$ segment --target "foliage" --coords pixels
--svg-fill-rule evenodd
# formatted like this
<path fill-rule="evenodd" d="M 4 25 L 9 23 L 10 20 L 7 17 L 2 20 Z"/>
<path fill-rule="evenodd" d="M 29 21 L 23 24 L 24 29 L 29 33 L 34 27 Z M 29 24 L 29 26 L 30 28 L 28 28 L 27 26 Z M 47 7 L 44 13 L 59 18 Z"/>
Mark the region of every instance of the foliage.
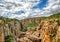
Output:
<path fill-rule="evenodd" d="M 27 31 L 27 28 L 20 28 L 20 31 L 24 32 Z"/>
<path fill-rule="evenodd" d="M 60 39 L 58 39 L 58 42 L 60 42 Z"/>
<path fill-rule="evenodd" d="M 5 37 L 5 42 L 13 42 L 13 36 L 11 35 L 9 35 Z"/>
<path fill-rule="evenodd" d="M 51 36 L 51 38 L 52 38 L 56 36 L 56 32 L 55 32 L 49 36 Z"/>
<path fill-rule="evenodd" d="M 60 25 L 60 21 L 58 19 L 57 21 L 58 25 Z"/>
<path fill-rule="evenodd" d="M 55 40 L 56 39 L 57 29 L 55 27 L 54 29 L 51 33 L 50 38 L 51 36 L 51 41 Z"/>
<path fill-rule="evenodd" d="M 26 27 L 35 27 L 39 24 L 32 22 L 30 23 L 26 23 Z"/>
<path fill-rule="evenodd" d="M 56 14 L 55 14 L 48 17 L 49 18 L 56 18 L 54 19 L 59 18 L 60 18 L 60 13 Z"/>

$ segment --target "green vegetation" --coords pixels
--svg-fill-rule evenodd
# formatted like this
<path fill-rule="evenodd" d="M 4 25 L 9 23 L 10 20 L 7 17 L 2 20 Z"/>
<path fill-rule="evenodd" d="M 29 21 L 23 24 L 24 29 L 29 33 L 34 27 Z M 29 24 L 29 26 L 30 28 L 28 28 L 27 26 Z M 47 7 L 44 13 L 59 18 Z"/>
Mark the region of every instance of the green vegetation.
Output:
<path fill-rule="evenodd" d="M 58 25 L 60 25 L 60 20 L 57 20 Z"/>
<path fill-rule="evenodd" d="M 1 27 L 4 23 L 4 21 L 2 20 L 0 20 L 0 25 Z"/>
<path fill-rule="evenodd" d="M 59 18 L 60 18 L 60 13 L 52 15 L 48 18 L 56 18 L 54 19 Z"/>
<path fill-rule="evenodd" d="M 58 39 L 58 42 L 60 42 L 60 39 Z"/>
<path fill-rule="evenodd" d="M 43 20 L 48 18 L 51 19 L 49 18 L 58 19 L 60 18 L 60 13 L 56 13 L 58 14 L 54 14 L 48 17 L 40 17 L 42 21 Z"/>
<path fill-rule="evenodd" d="M 56 35 L 55 31 L 52 35 L 51 33 L 51 37 L 55 37 Z"/>
<path fill-rule="evenodd" d="M 26 27 L 35 27 L 39 24 L 33 22 L 31 23 L 26 23 Z"/>
<path fill-rule="evenodd" d="M 5 42 L 13 42 L 13 36 L 11 35 L 9 35 L 5 37 Z"/>
<path fill-rule="evenodd" d="M 20 31 L 24 32 L 27 31 L 27 28 L 20 28 Z"/>
<path fill-rule="evenodd" d="M 51 42 L 53 42 L 53 39 L 55 42 L 56 38 L 57 30 L 55 27 L 51 33 L 50 38 L 51 36 Z"/>
<path fill-rule="evenodd" d="M 36 28 L 38 25 L 37 23 L 35 23 L 36 21 L 34 20 L 34 22 L 26 22 L 24 25 L 23 22 L 20 22 L 20 20 L 17 20 L 17 19 L 9 19 L 9 18 L 0 17 L 0 26 L 5 25 L 5 24 L 9 24 L 6 27 L 8 27 L 8 28 L 14 28 L 16 25 L 19 25 L 17 28 L 19 28 L 20 29 L 20 31 L 26 32 L 25 31 L 27 31 L 28 27 L 31 27 L 32 30 L 33 32 L 36 31 Z M 60 19 L 60 13 L 57 14 L 55 14 L 48 17 L 39 17 L 37 18 L 39 22 L 40 20 L 38 18 L 41 18 L 41 20 L 44 20 L 44 19 L 50 19 L 50 18 L 53 18 L 53 19 Z M 13 36 L 12 35 L 9 35 L 5 37 L 5 42 L 13 42 Z M 56 36 L 56 29 L 51 33 L 51 35 L 50 35 L 52 39 L 55 39 Z M 60 25 L 60 20 L 57 20 L 59 26 Z M 21 35 L 21 37 L 24 37 L 24 34 Z M 60 39 L 57 41 L 60 42 Z M 34 18 L 32 19 L 33 20 Z M 27 20 L 28 21 L 28 20 Z M 25 22 L 25 21 L 24 21 Z M 51 23 L 52 24 L 52 23 Z M 20 25 L 19 24 L 20 24 Z M 9 25 L 9 26 L 8 26 Z M 20 27 L 19 26 L 20 26 Z"/>

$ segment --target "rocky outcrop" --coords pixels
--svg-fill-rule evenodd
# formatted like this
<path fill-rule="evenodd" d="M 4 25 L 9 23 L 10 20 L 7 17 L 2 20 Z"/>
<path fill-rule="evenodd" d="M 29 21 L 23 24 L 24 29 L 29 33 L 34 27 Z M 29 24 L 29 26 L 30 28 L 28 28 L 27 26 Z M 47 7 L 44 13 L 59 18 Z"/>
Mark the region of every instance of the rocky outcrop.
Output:
<path fill-rule="evenodd" d="M 59 18 L 60 17 L 60 12 L 59 15 L 53 15 L 49 17 L 42 17 L 42 18 L 38 17 L 37 18 L 30 18 L 30 19 L 26 19 L 26 20 L 16 20 L 16 19 L 9 19 L 7 18 L 6 20 L 5 18 L 0 18 L 0 31 L 3 29 L 3 27 L 4 27 L 4 32 L 3 32 L 4 35 L 3 36 L 7 36 L 10 35 L 10 34 L 13 35 L 14 38 L 14 42 L 60 42 L 60 18 Z M 1 28 L 1 26 L 4 26 Z M 1 32 L 0 32 L 1 33 Z M 1 34 L 2 35 L 2 34 Z M 2 37 L 2 36 L 1 37 Z M 3 37 L 4 38 L 4 37 Z"/>
<path fill-rule="evenodd" d="M 59 26 L 57 21 L 59 21 L 59 19 L 56 20 L 56 19 L 46 19 L 41 21 L 38 27 L 36 28 L 36 31 L 33 32 L 31 29 L 28 29 L 28 31 L 24 33 L 26 33 L 24 37 L 21 38 L 19 38 L 20 42 L 58 42 L 58 40 L 60 39 L 60 32 L 59 31 L 60 31 L 60 26 Z M 24 39 L 26 37 L 26 39 Z M 27 40 L 26 39 L 27 39 Z M 22 40 L 22 41 L 21 41 Z M 26 41 L 25 41 L 26 40 Z"/>

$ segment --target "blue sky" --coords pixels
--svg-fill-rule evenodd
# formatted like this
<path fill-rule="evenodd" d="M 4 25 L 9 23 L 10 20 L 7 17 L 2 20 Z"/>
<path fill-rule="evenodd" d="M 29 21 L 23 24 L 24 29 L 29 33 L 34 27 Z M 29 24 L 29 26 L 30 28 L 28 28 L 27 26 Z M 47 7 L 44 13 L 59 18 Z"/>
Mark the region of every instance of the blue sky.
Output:
<path fill-rule="evenodd" d="M 26 13 L 22 10 L 18 11 L 14 14 L 16 14 L 19 15 L 23 13 Z"/>
<path fill-rule="evenodd" d="M 36 17 L 49 16 L 53 14 L 58 13 L 60 12 L 60 0 L 0 0 L 0 16 L 11 18 L 15 18 L 20 20 L 23 19 Z"/>
<path fill-rule="evenodd" d="M 48 0 L 40 0 L 42 1 L 33 7 L 35 10 L 37 8 L 42 9 L 47 6 L 45 5 L 48 4 Z"/>
<path fill-rule="evenodd" d="M 33 9 L 37 9 L 38 8 L 42 10 L 45 6 L 46 7 L 47 2 L 48 4 L 48 0 L 39 0 L 42 2 L 40 2 L 36 5 L 31 8 Z M 22 10 L 18 11 L 17 10 L 16 14 L 19 15 L 23 13 L 26 13 Z"/>

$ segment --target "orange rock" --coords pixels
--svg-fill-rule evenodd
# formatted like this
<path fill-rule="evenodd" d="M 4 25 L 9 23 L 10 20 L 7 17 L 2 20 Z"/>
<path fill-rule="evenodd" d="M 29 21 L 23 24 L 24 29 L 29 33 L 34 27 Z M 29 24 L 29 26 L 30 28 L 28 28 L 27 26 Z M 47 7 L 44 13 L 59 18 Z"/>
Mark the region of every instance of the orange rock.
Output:
<path fill-rule="evenodd" d="M 58 39 L 60 39 L 60 27 L 59 25 L 57 32 L 56 38 L 56 42 L 58 42 Z"/>
<path fill-rule="evenodd" d="M 44 41 L 46 42 L 50 42 L 50 36 L 46 34 L 44 34 Z"/>
<path fill-rule="evenodd" d="M 4 34 L 3 27 L 1 27 L 0 26 L 1 30 L 0 33 L 1 31 L 0 38 L 0 42 L 4 42 Z"/>

